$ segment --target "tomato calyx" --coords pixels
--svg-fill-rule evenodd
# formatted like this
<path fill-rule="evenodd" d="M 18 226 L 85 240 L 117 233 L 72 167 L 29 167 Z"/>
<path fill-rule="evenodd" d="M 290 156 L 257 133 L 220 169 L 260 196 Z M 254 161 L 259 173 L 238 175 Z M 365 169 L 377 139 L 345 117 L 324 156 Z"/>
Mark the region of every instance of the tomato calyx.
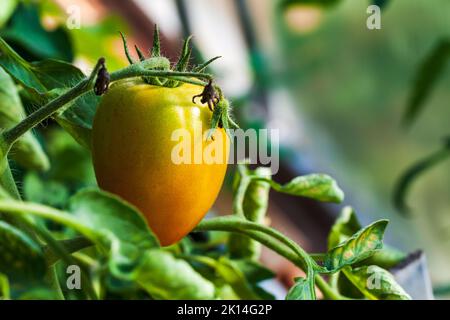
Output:
<path fill-rule="evenodd" d="M 211 139 L 214 140 L 213 135 L 214 131 L 218 128 L 222 128 L 226 130 L 227 134 L 230 134 L 230 129 L 239 129 L 239 127 L 236 123 L 231 116 L 231 108 L 230 104 L 228 100 L 222 97 L 222 99 L 215 105 L 212 116 L 211 120 L 209 134 L 208 132 L 207 140 Z"/>
<path fill-rule="evenodd" d="M 192 67 L 189 64 L 192 52 L 190 45 L 192 36 L 187 37 L 184 41 L 180 56 L 177 62 L 173 65 L 171 65 L 170 60 L 162 55 L 161 52 L 159 29 L 157 25 L 155 25 L 152 48 L 150 51 L 150 56 L 146 57 L 139 47 L 135 45 L 136 54 L 139 58 L 139 61 L 134 61 L 130 54 L 125 36 L 121 33 L 125 54 L 130 64 L 140 64 L 141 67 L 147 70 L 172 71 L 179 72 L 190 72 L 197 76 L 208 75 L 203 71 L 213 62 L 220 57 L 215 57 L 200 65 Z M 141 78 L 148 84 L 173 88 L 181 86 L 184 82 L 179 80 L 176 76 L 159 77 L 153 76 L 146 76 Z"/>
<path fill-rule="evenodd" d="M 201 93 L 192 97 L 192 102 L 195 103 L 196 98 L 200 98 L 200 102 L 207 105 L 212 114 L 210 126 L 210 131 L 207 139 L 213 139 L 212 135 L 217 128 L 230 129 L 239 127 L 230 116 L 231 110 L 229 101 L 225 99 L 219 86 L 215 85 L 210 75 L 205 73 L 206 68 L 221 56 L 217 56 L 199 65 L 191 67 L 189 63 L 191 57 L 192 51 L 190 43 L 192 36 L 187 37 L 184 41 L 181 53 L 177 62 L 171 66 L 170 61 L 161 54 L 160 38 L 158 26 L 155 25 L 152 48 L 150 52 L 150 56 L 146 57 L 139 47 L 135 46 L 136 52 L 139 58 L 138 62 L 134 61 L 130 54 L 125 36 L 121 33 L 125 54 L 128 60 L 131 65 L 138 65 L 147 70 L 152 70 L 182 72 L 186 72 L 191 73 L 193 77 L 207 78 L 208 82 Z M 142 80 L 148 84 L 172 88 L 181 86 L 184 82 L 178 77 L 169 75 L 164 77 L 150 76 L 143 76 Z"/>

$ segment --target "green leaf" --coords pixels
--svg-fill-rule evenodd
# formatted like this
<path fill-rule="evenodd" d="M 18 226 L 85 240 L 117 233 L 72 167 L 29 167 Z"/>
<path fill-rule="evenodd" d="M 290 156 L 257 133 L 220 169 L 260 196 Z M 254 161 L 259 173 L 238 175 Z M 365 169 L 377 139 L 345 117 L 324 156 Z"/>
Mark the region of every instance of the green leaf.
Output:
<path fill-rule="evenodd" d="M 339 203 L 343 201 L 344 197 L 343 191 L 339 187 L 334 179 L 327 175 L 323 174 L 309 174 L 311 175 L 300 176 L 295 178 L 286 184 L 282 185 L 277 183 L 272 180 L 264 180 L 270 183 L 271 187 L 276 191 L 296 196 L 301 196 L 324 202 L 332 202 Z"/>
<path fill-rule="evenodd" d="M 63 112 L 58 114 L 55 118 L 58 123 L 81 145 L 89 150 L 91 149 L 92 126 L 97 107 L 100 101 L 100 97 L 96 96 L 92 91 L 78 98 L 69 105 Z"/>
<path fill-rule="evenodd" d="M 47 100 L 46 94 L 51 90 L 59 88 L 67 88 L 75 84 L 84 77 L 83 73 L 76 67 L 66 62 L 55 60 L 46 60 L 29 63 L 15 52 L 1 37 L 0 39 L 0 64 L 11 77 L 18 83 L 26 89 L 35 102 L 41 102 Z"/>
<path fill-rule="evenodd" d="M 4 40 L 0 38 L 0 64 L 10 75 L 15 81 L 25 88 L 32 103 L 41 105 L 58 95 L 62 94 L 66 90 L 85 78 L 85 75 L 76 67 L 68 63 L 55 60 L 47 60 L 30 63 L 26 61 L 15 52 Z M 75 99 L 54 116 L 57 122 L 74 137 L 74 139 L 86 148 L 90 149 L 91 143 L 91 132 L 93 120 L 100 98 L 95 95 L 91 92 Z"/>
<path fill-rule="evenodd" d="M 1 4 L 0 5 L 0 27 L 2 27 L 9 19 L 13 13 L 17 6 L 18 2 L 18 0 L 3 0 Z"/>
<path fill-rule="evenodd" d="M 91 233 L 95 234 L 95 239 L 90 239 L 100 246 L 100 247 L 109 258 L 109 267 L 112 274 L 122 279 L 130 279 L 134 271 L 142 262 L 143 251 L 158 247 L 159 243 L 156 237 L 149 228 L 145 220 L 138 210 L 118 197 L 95 189 L 85 189 L 71 198 L 69 205 L 69 210 L 79 223 L 82 223 L 84 228 L 89 228 Z"/>
<path fill-rule="evenodd" d="M 413 182 L 419 177 L 432 168 L 443 161 L 450 157 L 450 137 L 448 137 L 445 146 L 441 149 L 435 152 L 423 159 L 417 162 L 404 172 L 398 181 L 393 194 L 393 201 L 396 208 L 401 212 L 408 215 L 409 211 L 406 202 L 406 198 L 411 187 Z"/>
<path fill-rule="evenodd" d="M 109 236 L 113 236 L 123 243 L 128 243 L 142 250 L 150 249 L 159 246 L 158 240 L 150 230 L 144 218 L 137 209 L 124 201 L 117 196 L 95 189 L 86 189 L 81 191 L 71 198 L 69 205 L 69 210 L 72 214 L 81 223 L 86 227 L 98 234 Z"/>
<path fill-rule="evenodd" d="M 256 284 L 262 281 L 268 280 L 273 278 L 276 276 L 274 272 L 257 262 L 252 260 L 246 259 L 239 259 L 237 260 L 232 260 L 235 265 L 242 271 L 246 278 L 248 282 L 253 283 L 251 284 Z"/>
<path fill-rule="evenodd" d="M 77 237 L 69 239 L 64 240 L 60 240 L 57 242 L 65 248 L 66 252 L 70 254 L 76 252 L 93 245 L 91 241 L 86 238 L 81 236 L 77 236 Z M 51 265 L 60 260 L 61 257 L 56 253 L 47 245 L 43 247 L 43 251 L 45 255 L 48 265 Z"/>
<path fill-rule="evenodd" d="M 275 299 L 274 295 L 268 292 L 260 287 L 260 282 L 267 280 L 272 279 L 276 276 L 274 272 L 266 268 L 266 267 L 255 261 L 247 259 L 240 259 L 236 260 L 231 260 L 244 275 L 247 282 L 253 291 L 260 299 L 267 300 L 273 300 Z"/>
<path fill-rule="evenodd" d="M 0 130 L 9 129 L 21 121 L 25 117 L 25 113 L 16 86 L 10 76 L 0 67 Z M 29 169 L 39 170 L 43 171 L 48 169 L 50 165 L 47 157 L 38 141 L 31 132 L 27 132 L 14 144 L 10 156 L 21 165 Z"/>
<path fill-rule="evenodd" d="M 258 223 L 263 223 L 266 215 L 268 205 L 270 186 L 266 181 L 252 180 L 246 189 L 242 203 L 245 218 L 250 221 Z M 236 258 L 248 258 L 256 261 L 259 259 L 261 252 L 261 244 L 243 235 L 233 233 L 230 235 L 229 242 L 229 248 L 231 257 Z M 271 173 L 270 168 L 260 167 L 252 171 L 252 170 L 239 171 L 246 172 L 249 175 L 270 179 Z M 239 172 L 235 173 L 239 176 Z"/>
<path fill-rule="evenodd" d="M 25 198 L 29 201 L 40 203 L 51 206 L 60 208 L 64 206 L 67 202 L 69 198 L 69 191 L 67 186 L 62 183 L 55 181 L 50 180 L 46 181 L 42 180 L 36 172 L 30 171 L 25 175 L 23 183 L 23 191 Z"/>
<path fill-rule="evenodd" d="M 425 59 L 419 67 L 418 71 L 415 77 L 414 85 L 409 98 L 404 116 L 404 123 L 408 125 L 414 121 L 425 105 L 426 100 L 429 96 L 433 88 L 436 84 L 439 78 L 445 70 L 447 62 L 450 58 L 450 39 L 442 39 L 433 49 L 429 55 Z"/>
<path fill-rule="evenodd" d="M 411 300 L 411 298 L 395 280 L 392 274 L 385 270 L 377 266 L 372 265 L 353 269 L 347 268 L 343 269 L 343 271 L 346 276 L 366 297 L 372 300 Z"/>
<path fill-rule="evenodd" d="M 310 288 L 310 281 L 308 281 L 304 278 L 300 277 L 296 278 L 295 279 L 295 284 L 291 287 L 286 296 L 286 300 L 315 300 L 315 299 L 312 295 L 311 297 L 312 288 Z"/>
<path fill-rule="evenodd" d="M 6 275 L 12 283 L 17 282 L 25 283 L 42 279 L 46 270 L 46 265 L 43 253 L 39 246 L 28 236 L 20 230 L 0 220 L 0 272 Z"/>
<path fill-rule="evenodd" d="M 384 245 L 383 248 L 367 259 L 360 262 L 356 266 L 369 265 L 376 265 L 380 267 L 385 269 L 389 269 L 393 268 L 406 259 L 407 254 L 399 250 L 389 246 Z"/>
<path fill-rule="evenodd" d="M 328 248 L 329 250 L 333 248 L 342 242 L 350 237 L 355 233 L 362 228 L 353 209 L 347 206 L 343 208 L 339 216 L 332 227 L 328 237 Z"/>
<path fill-rule="evenodd" d="M 367 258 L 374 254 L 377 250 L 381 249 L 383 245 L 382 241 L 385 229 L 388 223 L 388 220 L 379 220 L 360 230 L 351 237 L 329 251 L 324 260 L 324 265 L 327 270 L 332 271 L 336 271 L 346 266 L 354 264 Z"/>
<path fill-rule="evenodd" d="M 69 213 L 45 206 L 37 204 L 11 200 L 0 200 L 1 211 L 8 213 L 27 213 L 51 220 L 76 230 L 98 246 L 101 253 L 108 258 L 110 272 L 121 279 L 129 279 L 136 268 L 141 262 L 145 251 L 159 246 L 157 239 L 148 227 L 145 220 L 138 210 L 116 196 L 99 190 L 86 189 L 72 197 L 69 203 Z"/>
<path fill-rule="evenodd" d="M 96 185 L 95 173 L 92 164 L 92 158 L 90 152 L 81 146 L 65 131 L 57 128 L 46 131 L 46 146 L 52 165 L 51 169 L 44 175 L 40 175 L 42 180 L 49 181 L 49 180 L 58 182 L 73 190 L 78 190 L 84 187 Z"/>
<path fill-rule="evenodd" d="M 161 250 L 154 250 L 145 251 L 142 263 L 134 273 L 133 277 L 154 299 L 168 299 L 172 300 L 187 299 L 213 299 L 215 295 L 215 290 L 214 285 L 199 274 L 185 261 L 181 259 L 176 259 L 171 253 Z"/>
<path fill-rule="evenodd" d="M 332 227 L 328 237 L 328 249 L 330 250 L 349 238 L 355 233 L 362 228 L 353 209 L 350 207 L 344 207 L 336 221 Z M 357 264 L 358 266 L 367 265 L 377 265 L 383 268 L 390 269 L 402 261 L 407 255 L 403 252 L 397 249 L 384 245 L 382 249 L 376 252 L 370 257 Z"/>
<path fill-rule="evenodd" d="M 58 59 L 66 61 L 72 61 L 74 57 L 73 46 L 67 31 L 62 27 L 58 27 L 51 31 L 45 30 L 40 21 L 39 10 L 38 4 L 34 3 L 26 3 L 21 2 L 11 18 L 7 26 L 0 31 L 0 35 L 23 53 L 24 55 L 33 60 L 54 59 Z"/>
<path fill-rule="evenodd" d="M 235 262 L 224 257 L 218 259 L 216 264 L 215 269 L 217 273 L 226 283 L 230 285 L 233 290 L 241 299 L 248 300 L 256 300 L 261 298 L 257 294 L 253 289 L 248 280 L 243 272 Z"/>
<path fill-rule="evenodd" d="M 187 258 L 207 266 L 214 271 L 212 279 L 214 282 L 218 282 L 224 283 L 230 287 L 233 291 L 235 296 L 241 299 L 254 300 L 262 299 L 262 296 L 267 297 L 267 293 L 262 291 L 257 285 L 256 279 L 262 279 L 269 276 L 274 276 L 267 270 L 256 270 L 256 265 L 246 264 L 248 260 L 237 260 L 240 262 L 223 257 L 218 258 L 217 260 L 206 256 L 192 256 Z"/>

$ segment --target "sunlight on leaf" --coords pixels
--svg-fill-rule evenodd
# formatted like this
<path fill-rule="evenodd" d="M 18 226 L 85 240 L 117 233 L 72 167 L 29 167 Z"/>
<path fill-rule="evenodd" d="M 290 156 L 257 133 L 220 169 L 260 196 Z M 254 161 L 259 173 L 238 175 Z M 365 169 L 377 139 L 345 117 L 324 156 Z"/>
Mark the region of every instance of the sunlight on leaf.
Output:
<path fill-rule="evenodd" d="M 324 202 L 332 202 L 339 203 L 343 201 L 344 197 L 344 193 L 339 187 L 334 179 L 327 175 L 323 174 L 309 174 L 311 175 L 300 176 L 295 178 L 288 183 L 283 185 L 277 183 L 271 180 L 268 180 L 274 190 L 284 193 L 296 196 L 301 196 Z"/>
<path fill-rule="evenodd" d="M 344 273 L 351 282 L 367 297 L 372 300 L 411 300 L 411 298 L 396 282 L 392 274 L 385 270 L 377 266 L 366 266 L 354 269 L 347 268 L 343 269 Z"/>
<path fill-rule="evenodd" d="M 376 251 L 381 249 L 383 245 L 382 241 L 385 229 L 388 223 L 388 220 L 379 220 L 360 230 L 351 237 L 329 251 L 326 256 L 324 262 L 325 268 L 331 271 L 335 271 L 363 260 L 373 255 Z"/>

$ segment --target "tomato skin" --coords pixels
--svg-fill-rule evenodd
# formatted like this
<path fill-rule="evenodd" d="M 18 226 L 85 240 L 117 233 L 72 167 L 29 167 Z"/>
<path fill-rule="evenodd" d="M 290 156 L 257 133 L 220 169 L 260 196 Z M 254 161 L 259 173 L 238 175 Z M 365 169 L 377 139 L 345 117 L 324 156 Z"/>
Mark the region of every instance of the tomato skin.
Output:
<path fill-rule="evenodd" d="M 194 228 L 212 206 L 221 188 L 227 167 L 229 141 L 224 129 L 217 129 L 214 134 L 218 141 L 223 141 L 223 158 L 220 163 L 208 164 L 176 164 L 171 160 L 172 149 L 180 142 L 171 140 L 174 129 L 184 129 L 194 137 L 194 127 L 201 122 L 203 134 L 209 129 L 211 114 L 206 104 L 193 104 L 191 100 L 193 96 L 202 92 L 204 87 L 186 84 L 176 88 L 168 88 L 149 85 L 140 80 L 134 79 L 114 83 L 102 98 L 94 119 L 92 144 L 94 168 L 99 186 L 103 189 L 118 195 L 137 207 L 145 216 L 150 227 L 164 246 L 177 242 Z M 203 140 L 203 148 L 212 142 Z"/>

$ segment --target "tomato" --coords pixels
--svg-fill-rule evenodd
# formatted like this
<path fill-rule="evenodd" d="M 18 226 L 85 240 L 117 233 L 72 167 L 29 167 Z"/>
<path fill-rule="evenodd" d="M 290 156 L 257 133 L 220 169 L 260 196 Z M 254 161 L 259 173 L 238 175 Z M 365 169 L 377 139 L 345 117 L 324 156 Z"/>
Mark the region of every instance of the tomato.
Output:
<path fill-rule="evenodd" d="M 212 114 L 206 104 L 193 104 L 192 97 L 202 92 L 203 87 L 189 84 L 171 88 L 149 85 L 138 79 L 115 82 L 102 98 L 94 118 L 92 143 L 94 167 L 98 183 L 102 189 L 118 195 L 137 207 L 144 215 L 150 227 L 164 246 L 177 242 L 194 228 L 212 206 L 221 188 L 227 167 L 229 144 L 228 136 L 223 129 L 216 129 L 212 139 L 206 140 L 203 136 L 208 130 Z M 190 151 L 192 155 L 199 150 L 204 153 L 216 143 L 221 152 L 216 154 L 220 159 L 214 163 L 203 161 L 195 164 L 174 162 L 172 158 L 174 153 L 180 145 L 181 140 L 174 140 L 173 133 L 180 129 L 193 137 Z M 188 147 L 184 152 L 180 152 L 181 157 L 189 153 Z"/>

